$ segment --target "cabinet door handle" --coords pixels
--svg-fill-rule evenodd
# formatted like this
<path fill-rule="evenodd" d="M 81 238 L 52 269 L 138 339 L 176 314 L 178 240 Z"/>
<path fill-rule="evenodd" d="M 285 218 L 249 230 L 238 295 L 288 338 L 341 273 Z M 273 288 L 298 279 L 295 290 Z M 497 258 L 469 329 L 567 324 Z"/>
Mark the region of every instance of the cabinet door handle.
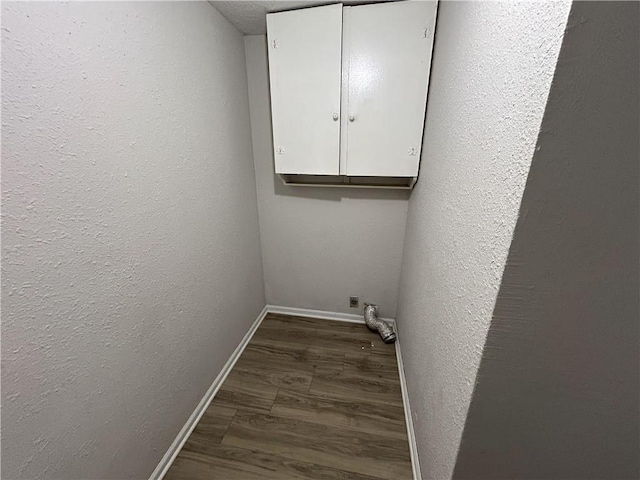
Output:
<path fill-rule="evenodd" d="M 355 120 L 355 117 L 352 115 L 349 116 L 349 121 L 352 122 L 356 121 Z"/>
<path fill-rule="evenodd" d="M 338 113 L 333 113 L 332 117 L 334 121 L 336 121 L 340 118 L 339 117 Z"/>

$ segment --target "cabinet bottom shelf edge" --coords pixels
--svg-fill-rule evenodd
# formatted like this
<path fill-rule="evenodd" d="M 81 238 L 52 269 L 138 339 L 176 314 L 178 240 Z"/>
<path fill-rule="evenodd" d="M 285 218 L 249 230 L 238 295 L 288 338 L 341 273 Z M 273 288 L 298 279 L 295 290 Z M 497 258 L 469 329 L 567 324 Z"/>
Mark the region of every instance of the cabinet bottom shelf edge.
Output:
<path fill-rule="evenodd" d="M 417 180 L 417 177 L 394 177 L 372 176 L 321 175 L 295 174 L 282 174 L 278 174 L 285 185 L 293 186 L 336 187 L 367 188 L 402 189 L 408 190 L 413 188 Z"/>

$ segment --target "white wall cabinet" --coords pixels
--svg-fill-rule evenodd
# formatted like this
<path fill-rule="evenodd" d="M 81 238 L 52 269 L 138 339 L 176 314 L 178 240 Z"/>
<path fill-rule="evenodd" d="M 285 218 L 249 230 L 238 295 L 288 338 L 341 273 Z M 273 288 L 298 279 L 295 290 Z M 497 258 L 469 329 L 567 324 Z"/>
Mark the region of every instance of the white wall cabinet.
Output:
<path fill-rule="evenodd" d="M 297 10 L 267 15 L 271 100 L 275 163 L 277 173 L 324 175 L 339 175 L 339 163 L 341 80 L 342 10 L 341 5 L 331 5 L 321 7 Z"/>
<path fill-rule="evenodd" d="M 411 187 L 418 175 L 437 5 L 436 1 L 407 1 L 342 8 L 341 4 L 268 14 L 267 21 L 275 167 L 286 183 L 305 184 Z"/>

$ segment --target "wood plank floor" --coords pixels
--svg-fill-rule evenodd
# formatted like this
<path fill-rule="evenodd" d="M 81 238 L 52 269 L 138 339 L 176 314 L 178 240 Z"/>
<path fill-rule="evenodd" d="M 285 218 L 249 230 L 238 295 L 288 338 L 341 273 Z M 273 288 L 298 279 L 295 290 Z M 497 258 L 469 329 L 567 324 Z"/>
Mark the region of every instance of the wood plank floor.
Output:
<path fill-rule="evenodd" d="M 394 346 L 384 344 L 378 335 L 369 331 L 366 325 L 270 314 L 264 320 L 167 473 L 165 479 L 213 479 L 236 480 L 265 479 L 377 479 L 400 480 L 413 478 L 400 385 Z"/>

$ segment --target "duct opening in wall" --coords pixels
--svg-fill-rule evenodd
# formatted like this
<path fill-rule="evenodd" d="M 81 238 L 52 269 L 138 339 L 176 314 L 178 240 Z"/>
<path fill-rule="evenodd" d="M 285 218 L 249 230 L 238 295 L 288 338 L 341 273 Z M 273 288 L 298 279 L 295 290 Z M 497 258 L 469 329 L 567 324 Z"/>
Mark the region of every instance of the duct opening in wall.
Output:
<path fill-rule="evenodd" d="M 396 335 L 391 325 L 385 321 L 381 320 L 378 316 L 378 305 L 369 304 L 365 304 L 364 311 L 364 317 L 366 325 L 370 330 L 378 332 L 384 342 L 388 344 L 396 342 Z"/>

